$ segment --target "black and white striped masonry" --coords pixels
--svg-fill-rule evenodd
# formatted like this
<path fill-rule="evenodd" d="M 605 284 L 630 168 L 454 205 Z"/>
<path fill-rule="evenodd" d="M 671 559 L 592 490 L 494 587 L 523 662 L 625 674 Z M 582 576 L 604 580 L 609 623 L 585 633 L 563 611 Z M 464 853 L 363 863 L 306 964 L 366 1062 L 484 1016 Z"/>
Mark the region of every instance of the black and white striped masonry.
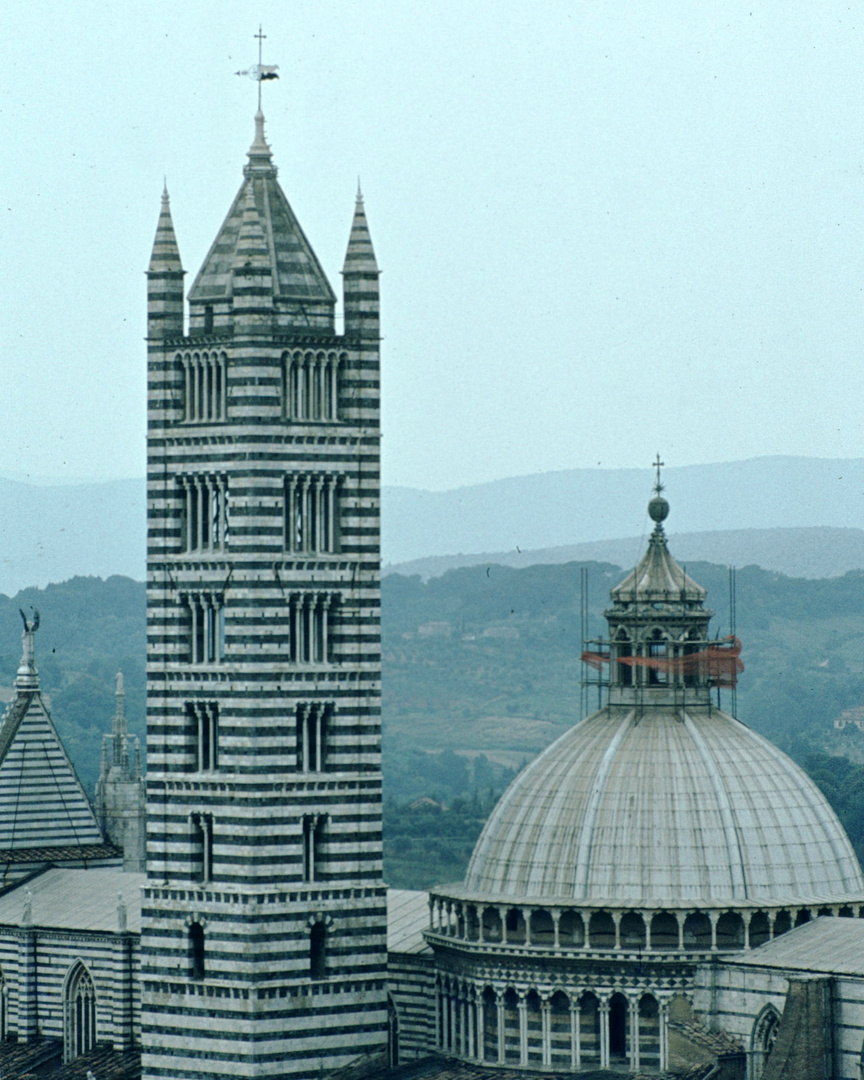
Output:
<path fill-rule="evenodd" d="M 141 951 L 143 1067 L 146 1078 L 313 1077 L 362 1059 L 373 1061 L 386 1050 L 386 897 L 382 882 L 380 734 L 379 304 L 378 271 L 359 192 L 344 267 L 344 334 L 335 332 L 335 295 L 279 184 L 259 111 L 241 188 L 189 293 L 189 326 L 184 334 L 183 272 L 165 193 L 148 274 L 148 837 Z"/>

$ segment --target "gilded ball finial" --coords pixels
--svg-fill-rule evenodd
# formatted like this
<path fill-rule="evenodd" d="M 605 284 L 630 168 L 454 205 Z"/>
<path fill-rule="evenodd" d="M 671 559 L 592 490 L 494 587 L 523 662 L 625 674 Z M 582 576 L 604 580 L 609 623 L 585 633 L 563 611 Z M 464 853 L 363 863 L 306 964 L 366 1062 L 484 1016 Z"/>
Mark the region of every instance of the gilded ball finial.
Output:
<path fill-rule="evenodd" d="M 657 494 L 651 499 L 648 505 L 648 514 L 655 523 L 660 524 L 667 518 L 670 509 L 668 501 L 661 495 Z"/>

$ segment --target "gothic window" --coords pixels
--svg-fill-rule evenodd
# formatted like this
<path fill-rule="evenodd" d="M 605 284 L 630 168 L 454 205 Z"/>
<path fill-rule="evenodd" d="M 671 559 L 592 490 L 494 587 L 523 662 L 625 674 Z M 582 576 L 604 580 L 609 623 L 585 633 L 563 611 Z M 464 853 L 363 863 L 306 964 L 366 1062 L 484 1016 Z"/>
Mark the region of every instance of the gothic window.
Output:
<path fill-rule="evenodd" d="M 217 702 L 196 702 L 186 703 L 187 722 L 191 728 L 194 748 L 195 770 L 200 772 L 215 771 L 218 767 L 218 731 L 219 707 Z"/>
<path fill-rule="evenodd" d="M 324 840 L 327 819 L 326 815 L 305 815 L 302 820 L 303 864 L 303 881 L 308 882 L 315 882 L 324 880 L 325 873 L 324 854 Z"/>
<path fill-rule="evenodd" d="M 283 495 L 284 515 L 284 546 L 286 551 L 302 553 L 336 553 L 339 549 L 339 498 L 341 477 L 330 474 L 290 475 L 285 478 Z"/>
<path fill-rule="evenodd" d="M 754 1025 L 751 1041 L 752 1063 L 751 1069 L 754 1080 L 760 1080 L 766 1064 L 777 1038 L 780 1022 L 780 1016 L 776 1008 L 769 1003 L 763 1008 Z"/>
<path fill-rule="evenodd" d="M 213 593 L 198 591 L 183 594 L 182 600 L 185 610 L 185 617 L 187 633 L 185 656 L 186 662 L 194 664 L 215 664 L 222 661 L 224 654 L 224 611 L 222 597 Z"/>
<path fill-rule="evenodd" d="M 203 552 L 223 550 L 229 539 L 229 504 L 227 475 L 183 475 L 178 478 L 181 503 L 181 547 L 184 552 Z"/>
<path fill-rule="evenodd" d="M 67 981 L 64 1006 L 64 1060 L 69 1061 L 86 1053 L 96 1046 L 96 1001 L 93 981 L 85 966 L 78 961 Z"/>
<path fill-rule="evenodd" d="M 329 663 L 332 657 L 332 636 L 337 598 L 329 594 L 309 593 L 299 593 L 292 596 L 290 602 L 290 620 L 291 624 L 290 653 L 290 661 L 299 664 Z"/>
<path fill-rule="evenodd" d="M 333 352 L 303 353 L 298 351 L 291 354 L 283 353 L 281 374 L 283 414 L 286 418 L 297 420 L 330 421 L 338 420 L 339 381 L 340 365 L 344 357 Z"/>
<path fill-rule="evenodd" d="M 310 938 L 310 978 L 314 980 L 320 980 L 327 978 L 327 928 L 325 923 L 317 922 L 311 927 Z"/>
<path fill-rule="evenodd" d="M 188 935 L 189 974 L 191 979 L 203 979 L 205 975 L 205 938 L 203 926 L 199 922 L 194 922 L 189 926 Z"/>
<path fill-rule="evenodd" d="M 298 772 L 322 772 L 327 768 L 329 728 L 333 710 L 333 703 L 299 703 L 296 708 L 296 767 Z"/>
<path fill-rule="evenodd" d="M 193 813 L 190 820 L 191 830 L 191 875 L 192 879 L 202 884 L 211 883 L 213 876 L 213 815 L 202 813 Z"/>
<path fill-rule="evenodd" d="M 227 357 L 225 352 L 211 352 L 178 354 L 177 359 L 182 372 L 183 420 L 188 423 L 223 422 L 227 416 Z M 207 330 L 207 312 L 205 308 L 205 333 Z M 212 307 L 209 316 L 212 330 Z"/>
<path fill-rule="evenodd" d="M 213 331 L 214 321 L 214 313 L 212 304 L 206 304 L 204 308 L 204 333 L 210 333 Z"/>

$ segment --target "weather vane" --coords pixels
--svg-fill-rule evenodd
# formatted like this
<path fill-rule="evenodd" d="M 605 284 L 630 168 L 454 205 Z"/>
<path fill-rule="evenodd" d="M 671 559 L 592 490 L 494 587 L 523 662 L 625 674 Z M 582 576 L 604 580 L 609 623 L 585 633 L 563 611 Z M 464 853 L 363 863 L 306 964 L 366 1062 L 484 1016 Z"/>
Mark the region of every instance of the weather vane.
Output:
<path fill-rule="evenodd" d="M 235 72 L 237 75 L 250 77 L 258 82 L 258 111 L 261 112 L 261 82 L 268 80 L 278 79 L 278 65 L 262 65 L 262 51 L 263 41 L 266 37 L 262 31 L 262 27 L 259 23 L 259 32 L 254 36 L 258 41 L 258 64 L 244 70 Z"/>
<path fill-rule="evenodd" d="M 665 489 L 661 482 L 660 473 L 661 468 L 666 464 L 660 460 L 659 451 L 656 456 L 656 460 L 652 463 L 656 470 L 656 481 L 654 487 L 654 492 L 658 495 Z"/>

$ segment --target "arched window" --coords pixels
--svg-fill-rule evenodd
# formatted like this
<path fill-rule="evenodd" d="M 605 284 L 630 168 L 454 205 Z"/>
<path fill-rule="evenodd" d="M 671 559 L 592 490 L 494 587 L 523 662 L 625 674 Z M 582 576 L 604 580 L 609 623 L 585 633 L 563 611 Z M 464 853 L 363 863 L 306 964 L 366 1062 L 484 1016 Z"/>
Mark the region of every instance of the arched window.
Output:
<path fill-rule="evenodd" d="M 563 991 L 557 990 L 550 999 L 550 1055 L 552 1068 L 561 1071 L 571 1071 L 573 1066 L 572 1061 L 572 1040 L 570 1000 Z"/>
<path fill-rule="evenodd" d="M 639 913 L 633 911 L 624 913 L 620 925 L 620 939 L 622 947 L 628 949 L 643 949 L 646 942 L 646 930 L 644 920 Z"/>
<path fill-rule="evenodd" d="M 522 911 L 516 908 L 510 908 L 506 914 L 506 939 L 508 943 L 520 944 L 524 944 L 526 940 L 526 926 L 524 917 Z"/>
<path fill-rule="evenodd" d="M 582 1064 L 599 1064 L 601 1057 L 600 1019 L 599 999 L 590 991 L 583 994 L 579 1002 L 578 1034 L 581 1050 Z"/>
<path fill-rule="evenodd" d="M 64 1060 L 69 1061 L 93 1049 L 96 1044 L 96 1001 L 94 985 L 91 976 L 82 963 L 76 962 L 67 980 L 64 1007 Z"/>
<path fill-rule="evenodd" d="M 543 1063 L 543 1022 L 540 998 L 535 989 L 530 989 L 525 999 L 527 1064 L 531 1067 L 540 1067 Z"/>
<path fill-rule="evenodd" d="M 581 915 L 577 912 L 567 910 L 561 914 L 559 922 L 559 943 L 563 946 L 571 946 L 580 947 L 584 945 L 585 937 L 585 927 Z"/>
<path fill-rule="evenodd" d="M 778 1010 L 769 1003 L 762 1010 L 755 1021 L 751 1038 L 751 1075 L 754 1080 L 758 1080 L 762 1075 L 769 1056 L 776 1040 L 779 1028 L 780 1018 Z"/>
<path fill-rule="evenodd" d="M 640 1066 L 648 1066 L 659 1069 L 660 1059 L 660 1027 L 659 1006 L 657 1000 L 650 994 L 645 994 L 640 998 L 638 1006 L 639 1048 Z"/>
<path fill-rule="evenodd" d="M 495 991 L 487 985 L 482 994 L 483 1036 L 483 1045 L 481 1049 L 481 1057 L 484 1062 L 498 1062 L 498 1014 L 497 999 Z"/>
<path fill-rule="evenodd" d="M 748 929 L 748 942 L 750 948 L 756 948 L 770 940 L 771 933 L 768 915 L 762 911 L 757 911 L 751 917 Z"/>
<path fill-rule="evenodd" d="M 521 1063 L 521 1030 L 518 995 L 511 987 L 505 991 L 503 999 L 504 1011 L 504 1063 L 517 1064 Z"/>
<path fill-rule="evenodd" d="M 530 943 L 537 945 L 553 946 L 555 942 L 554 923 L 551 914 L 546 910 L 540 909 L 532 912 L 530 919 Z"/>
<path fill-rule="evenodd" d="M 388 992 L 388 1066 L 393 1069 L 399 1065 L 399 1033 L 398 1014 L 396 1006 L 391 995 Z"/>
<path fill-rule="evenodd" d="M 203 926 L 199 922 L 194 922 L 189 926 L 188 937 L 189 977 L 193 979 L 203 979 L 205 975 L 205 938 Z"/>
<path fill-rule="evenodd" d="M 607 911 L 599 911 L 592 914 L 589 923 L 589 943 L 592 948 L 605 949 L 614 949 L 616 940 L 615 924 L 612 917 Z"/>
<path fill-rule="evenodd" d="M 310 979 L 319 980 L 327 978 L 327 928 L 325 922 L 317 922 L 311 927 L 310 938 Z"/>
<path fill-rule="evenodd" d="M 616 993 L 611 997 L 609 1005 L 609 1055 L 611 1060 L 618 1061 L 626 1059 L 629 1037 L 629 1008 L 627 1000 L 622 994 Z"/>

